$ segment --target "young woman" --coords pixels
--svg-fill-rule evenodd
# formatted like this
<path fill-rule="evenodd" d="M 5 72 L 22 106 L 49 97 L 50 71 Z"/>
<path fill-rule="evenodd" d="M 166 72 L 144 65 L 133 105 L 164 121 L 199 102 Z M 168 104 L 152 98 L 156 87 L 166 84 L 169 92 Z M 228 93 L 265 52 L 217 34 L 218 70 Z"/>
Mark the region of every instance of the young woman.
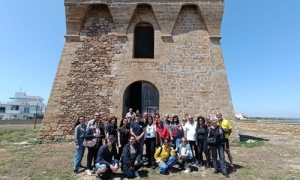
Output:
<path fill-rule="evenodd" d="M 146 121 L 146 138 L 145 142 L 146 146 L 146 156 L 148 161 L 148 165 L 150 168 L 150 166 L 154 169 L 156 167 L 155 164 L 154 155 L 155 151 L 156 135 L 156 125 L 153 124 L 153 119 L 150 115 L 149 117 Z"/>
<path fill-rule="evenodd" d="M 120 140 L 119 149 L 119 157 L 121 157 L 123 150 L 124 146 L 127 144 L 129 138 L 130 132 L 130 126 L 128 126 L 128 119 L 126 118 L 124 118 L 120 123 L 119 131 L 118 136 L 119 136 L 118 139 Z"/>
<path fill-rule="evenodd" d="M 163 142 L 162 146 L 157 148 L 154 155 L 155 160 L 159 167 L 159 170 L 161 174 L 166 174 L 167 172 L 171 173 L 173 172 L 172 167 L 176 162 L 177 160 L 175 151 L 170 147 L 170 143 L 169 139 L 165 139 Z"/>
<path fill-rule="evenodd" d="M 181 138 L 183 137 L 183 131 L 182 127 L 179 122 L 179 119 L 177 115 L 174 115 L 169 126 L 171 128 L 169 128 L 171 137 L 171 141 L 173 141 L 177 148 L 179 146 Z"/>
<path fill-rule="evenodd" d="M 169 139 L 170 139 L 170 135 L 168 130 L 164 127 L 162 121 L 160 120 L 158 120 L 156 126 L 157 126 L 156 129 L 156 142 L 157 146 L 162 146 L 164 141 L 164 140 Z"/>
<path fill-rule="evenodd" d="M 134 136 L 132 134 L 129 139 L 129 143 L 125 145 L 124 149 L 123 147 L 122 164 L 122 170 L 128 178 L 130 178 L 139 177 L 138 170 L 142 167 L 143 163 L 139 146 L 135 143 L 136 140 Z"/>
<path fill-rule="evenodd" d="M 193 160 L 193 156 L 192 151 L 190 146 L 187 142 L 187 140 L 184 136 L 181 140 L 181 143 L 176 149 L 177 154 L 178 162 L 181 168 L 185 168 L 185 173 L 187 173 L 191 172 L 189 165 Z"/>
<path fill-rule="evenodd" d="M 200 115 L 197 119 L 197 126 L 196 131 L 197 135 L 197 139 L 196 144 L 197 142 L 198 149 L 199 165 L 203 165 L 205 164 L 203 160 L 203 156 L 202 154 L 204 153 L 206 157 L 206 165 L 207 169 L 209 167 L 210 157 L 209 155 L 208 157 L 207 146 L 207 141 L 208 131 L 207 127 L 205 123 L 205 118 L 201 116 Z"/>
<path fill-rule="evenodd" d="M 75 128 L 75 133 L 74 137 L 75 141 L 75 156 L 74 161 L 73 172 L 77 174 L 84 154 L 85 148 L 82 144 L 84 139 L 84 134 L 86 131 L 85 119 L 83 116 L 79 116 L 77 120 L 77 121 L 74 126 Z"/>
<path fill-rule="evenodd" d="M 218 173 L 217 158 L 217 154 L 219 154 L 220 163 L 221 167 L 222 173 L 225 177 L 229 178 L 229 175 L 227 174 L 225 160 L 224 152 L 225 142 L 225 138 L 221 127 L 217 125 L 217 120 L 213 119 L 212 122 L 211 126 L 208 131 L 207 143 L 211 150 L 212 154 L 213 165 L 215 170 L 214 172 L 215 174 Z"/>
<path fill-rule="evenodd" d="M 154 117 L 153 124 L 156 125 L 157 125 L 157 121 L 161 120 L 160 119 L 160 116 L 157 112 Z"/>
<path fill-rule="evenodd" d="M 87 175 L 92 175 L 93 166 L 94 167 L 95 167 L 97 155 L 98 152 L 100 147 L 102 146 L 102 139 L 104 136 L 104 132 L 100 130 L 100 121 L 95 120 L 93 123 L 93 128 L 89 128 L 86 132 L 84 136 L 85 140 L 90 140 L 94 139 L 96 143 L 94 147 L 88 147 L 87 162 L 87 167 L 86 171 Z M 94 163 L 93 164 L 95 165 L 91 166 L 93 160 Z"/>

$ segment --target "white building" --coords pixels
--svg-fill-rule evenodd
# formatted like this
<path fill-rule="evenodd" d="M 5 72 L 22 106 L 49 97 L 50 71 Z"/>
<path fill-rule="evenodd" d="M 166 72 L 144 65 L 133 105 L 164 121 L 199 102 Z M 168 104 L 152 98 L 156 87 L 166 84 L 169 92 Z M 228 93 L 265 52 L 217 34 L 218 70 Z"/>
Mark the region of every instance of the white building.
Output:
<path fill-rule="evenodd" d="M 22 92 L 15 92 L 15 93 L 14 97 L 10 97 L 8 98 L 12 100 L 9 102 L 0 102 L 0 120 L 5 120 L 18 119 L 25 120 L 36 115 L 43 115 L 45 111 L 45 105 L 43 102 L 43 98 L 39 96 L 34 96 L 26 95 L 26 93 Z"/>

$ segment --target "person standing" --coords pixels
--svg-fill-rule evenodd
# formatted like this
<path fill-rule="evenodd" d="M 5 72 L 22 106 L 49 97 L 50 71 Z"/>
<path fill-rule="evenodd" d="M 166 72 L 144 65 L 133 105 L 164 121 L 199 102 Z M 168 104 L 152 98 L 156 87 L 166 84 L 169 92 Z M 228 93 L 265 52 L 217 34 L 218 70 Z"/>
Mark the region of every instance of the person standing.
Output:
<path fill-rule="evenodd" d="M 129 112 L 126 114 L 126 118 L 130 116 L 133 122 L 134 120 L 135 122 L 136 113 L 134 113 L 132 108 L 129 108 Z"/>
<path fill-rule="evenodd" d="M 151 116 L 147 119 L 146 124 L 146 138 L 145 142 L 146 146 L 146 155 L 148 163 L 149 168 L 150 166 L 154 169 L 156 167 L 155 164 L 154 155 L 155 151 L 156 137 L 156 125 L 153 124 L 153 119 Z"/>
<path fill-rule="evenodd" d="M 94 147 L 86 147 L 88 148 L 87 161 L 87 167 L 85 173 L 86 171 L 87 175 L 92 175 L 93 166 L 95 166 L 96 162 L 97 154 L 99 150 L 102 145 L 102 138 L 104 138 L 104 132 L 100 130 L 100 121 L 97 121 L 97 120 L 93 122 L 93 126 L 90 126 L 93 128 L 89 128 L 86 132 L 84 136 L 85 140 L 93 140 L 94 138 L 95 142 L 96 142 Z M 92 161 L 94 162 L 92 167 Z"/>
<path fill-rule="evenodd" d="M 210 167 L 209 166 L 210 158 L 208 155 L 207 150 L 207 141 L 208 131 L 207 127 L 205 123 L 205 118 L 201 116 L 200 115 L 197 119 L 197 127 L 196 131 L 197 135 L 197 140 L 196 142 L 198 147 L 198 151 L 199 163 L 200 165 L 204 165 L 205 164 L 203 160 L 203 153 L 205 154 L 206 158 L 206 168 Z"/>
<path fill-rule="evenodd" d="M 169 128 L 171 140 L 175 144 L 175 148 L 177 148 L 180 144 L 181 139 L 183 136 L 183 131 L 182 127 L 179 122 L 179 119 L 177 115 L 174 115 L 172 118 Z"/>
<path fill-rule="evenodd" d="M 145 134 L 145 124 L 141 121 L 140 120 L 141 117 L 138 115 L 137 115 L 134 122 L 131 123 L 130 130 L 130 134 L 134 136 L 136 139 L 136 143 L 139 145 L 141 154 L 143 155 L 144 136 Z"/>
<path fill-rule="evenodd" d="M 216 174 L 220 171 L 218 171 L 217 158 L 217 154 L 219 154 L 220 163 L 221 167 L 222 173 L 225 177 L 229 178 L 229 175 L 227 174 L 226 167 L 224 152 L 224 146 L 226 146 L 225 138 L 221 127 L 217 125 L 217 120 L 212 120 L 212 124 L 208 131 L 207 143 L 211 150 L 212 154 L 213 165 L 214 169 L 214 173 Z"/>
<path fill-rule="evenodd" d="M 196 144 L 196 134 L 197 122 L 194 121 L 192 116 L 190 115 L 188 115 L 188 121 L 185 125 L 185 137 L 187 138 L 188 142 L 190 145 L 193 153 L 193 157 L 195 157 L 195 159 L 193 163 L 198 164 L 199 164 L 198 158 L 199 160 L 198 153 L 198 148 Z"/>
<path fill-rule="evenodd" d="M 81 164 L 82 159 L 84 154 L 85 148 L 82 144 L 84 139 L 84 135 L 86 131 L 85 119 L 84 116 L 79 116 L 76 123 L 75 124 L 75 133 L 74 137 L 75 141 L 75 156 L 74 161 L 73 172 L 77 174 L 79 171 L 78 170 Z"/>
<path fill-rule="evenodd" d="M 121 122 L 120 124 L 118 136 L 119 136 L 118 139 L 120 139 L 119 152 L 119 157 L 121 157 L 124 146 L 127 144 L 129 138 L 130 132 L 130 127 L 128 125 L 128 119 L 126 118 L 124 118 Z"/>
<path fill-rule="evenodd" d="M 222 115 L 219 111 L 218 113 L 217 111 L 216 116 L 218 120 L 217 125 L 221 127 L 225 136 L 225 142 L 226 146 L 225 147 L 225 151 L 228 157 L 230 164 L 229 168 L 229 172 L 231 173 L 235 171 L 235 166 L 234 168 L 232 156 L 230 152 L 229 145 L 229 136 L 231 135 L 232 131 L 232 126 L 230 122 L 230 121 L 227 120 L 222 118 Z"/>

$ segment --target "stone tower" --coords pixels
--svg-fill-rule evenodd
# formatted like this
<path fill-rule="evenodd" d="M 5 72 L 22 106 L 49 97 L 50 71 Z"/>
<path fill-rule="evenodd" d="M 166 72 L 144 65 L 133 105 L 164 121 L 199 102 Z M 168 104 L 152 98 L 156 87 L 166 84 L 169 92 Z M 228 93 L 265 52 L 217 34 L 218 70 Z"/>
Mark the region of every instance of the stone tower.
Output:
<path fill-rule="evenodd" d="M 181 118 L 187 114 L 207 116 L 214 116 L 217 111 L 222 112 L 224 118 L 231 120 L 234 127 L 231 139 L 235 140 L 239 139 L 236 123 L 234 119 L 234 112 L 220 44 L 220 29 L 224 6 L 224 0 L 157 0 L 153 2 L 145 0 L 65 0 L 66 22 L 67 30 L 66 39 L 48 103 L 47 109 L 43 122 L 43 126 L 39 133 L 40 137 L 48 139 L 67 138 L 73 138 L 73 125 L 78 115 L 83 115 L 89 118 L 97 111 L 105 118 L 115 115 L 120 120 L 130 106 L 135 110 L 152 112 L 155 108 L 161 113 L 177 114 Z"/>

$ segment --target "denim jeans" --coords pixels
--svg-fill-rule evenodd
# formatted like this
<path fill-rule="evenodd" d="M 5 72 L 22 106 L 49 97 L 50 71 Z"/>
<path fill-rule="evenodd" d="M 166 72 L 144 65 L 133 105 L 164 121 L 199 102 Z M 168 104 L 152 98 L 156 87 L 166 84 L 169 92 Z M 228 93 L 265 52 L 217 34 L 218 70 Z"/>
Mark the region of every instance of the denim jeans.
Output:
<path fill-rule="evenodd" d="M 141 155 L 141 157 L 143 157 L 143 153 L 144 139 L 145 141 L 144 137 L 142 137 L 139 142 L 136 142 L 138 145 L 140 149 Z"/>
<path fill-rule="evenodd" d="M 217 146 L 210 146 L 212 153 L 212 155 L 213 165 L 216 172 L 218 170 L 217 165 L 217 152 L 219 155 L 220 163 L 222 172 L 223 174 L 227 174 L 225 160 L 224 150 L 224 146 L 220 144 L 215 145 Z"/>
<path fill-rule="evenodd" d="M 85 148 L 82 144 L 83 142 L 83 138 L 79 138 L 78 141 L 79 149 L 76 149 L 76 144 L 75 147 L 75 154 L 74 163 L 73 170 L 78 171 L 82 159 L 84 154 Z"/>
<path fill-rule="evenodd" d="M 128 169 L 125 171 L 124 172 L 127 178 L 134 178 L 135 176 L 134 172 L 139 170 L 143 165 L 143 161 L 138 162 L 138 164 L 136 167 L 135 165 L 133 170 Z"/>
<path fill-rule="evenodd" d="M 167 160 L 165 162 L 161 162 L 158 164 L 159 168 L 161 174 L 166 174 L 167 169 L 172 166 L 176 164 L 177 160 L 177 158 L 173 156 L 169 156 Z"/>
<path fill-rule="evenodd" d="M 179 147 L 181 141 L 181 137 L 180 136 L 178 137 L 173 137 L 173 140 L 176 146 L 174 149 L 178 147 Z"/>

